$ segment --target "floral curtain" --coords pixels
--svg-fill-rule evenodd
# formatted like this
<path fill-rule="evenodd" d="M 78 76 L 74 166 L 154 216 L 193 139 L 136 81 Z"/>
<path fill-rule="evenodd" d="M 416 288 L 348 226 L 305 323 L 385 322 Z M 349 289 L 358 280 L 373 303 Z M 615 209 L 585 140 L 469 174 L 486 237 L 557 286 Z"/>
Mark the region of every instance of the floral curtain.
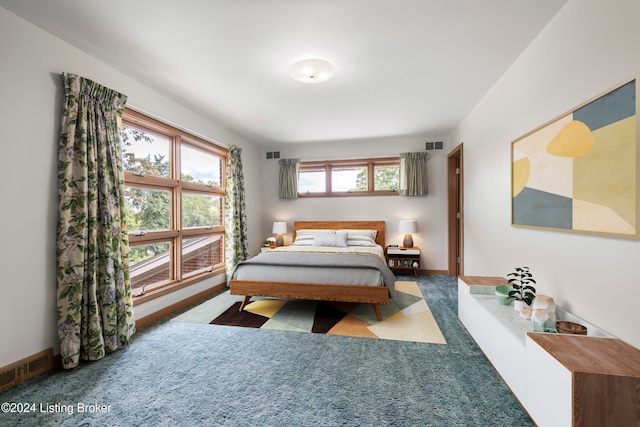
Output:
<path fill-rule="evenodd" d="M 239 262 L 248 258 L 247 227 L 247 219 L 246 215 L 244 182 L 241 158 L 241 153 L 242 149 L 236 146 L 229 147 L 227 160 L 225 190 L 225 227 L 226 249 L 226 269 L 227 277 L 230 277 L 235 267 Z"/>
<path fill-rule="evenodd" d="M 418 152 L 414 153 L 400 153 L 400 194 L 407 196 L 417 196 L 426 195 L 428 192 L 427 165 L 426 161 L 431 155 L 426 152 Z"/>
<path fill-rule="evenodd" d="M 58 174 L 59 203 L 57 237 L 57 302 L 58 330 L 63 368 L 69 369 L 78 365 L 80 360 L 97 360 L 128 343 L 135 330 L 130 286 L 128 253 L 129 247 L 125 223 L 124 176 L 122 162 L 120 134 L 122 125 L 121 119 L 127 97 L 77 75 L 64 73 L 62 77 L 65 93 L 59 149 Z"/>
<path fill-rule="evenodd" d="M 298 180 L 300 159 L 281 159 L 279 162 L 280 167 L 279 176 L 279 197 L 285 199 L 293 199 L 298 198 Z"/>

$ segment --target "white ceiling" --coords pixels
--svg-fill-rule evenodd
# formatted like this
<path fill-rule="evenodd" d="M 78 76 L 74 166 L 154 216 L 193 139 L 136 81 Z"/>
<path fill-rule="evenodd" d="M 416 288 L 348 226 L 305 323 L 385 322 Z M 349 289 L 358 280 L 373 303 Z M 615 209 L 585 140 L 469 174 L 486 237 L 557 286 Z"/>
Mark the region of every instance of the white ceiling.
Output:
<path fill-rule="evenodd" d="M 565 0 L 134 0 L 0 0 L 1 6 L 188 107 L 222 123 L 259 145 L 406 136 L 448 136 L 566 2 Z M 309 86 L 295 81 L 287 75 L 291 63 L 310 57 L 322 58 L 334 64 L 337 74 L 328 82 Z"/>

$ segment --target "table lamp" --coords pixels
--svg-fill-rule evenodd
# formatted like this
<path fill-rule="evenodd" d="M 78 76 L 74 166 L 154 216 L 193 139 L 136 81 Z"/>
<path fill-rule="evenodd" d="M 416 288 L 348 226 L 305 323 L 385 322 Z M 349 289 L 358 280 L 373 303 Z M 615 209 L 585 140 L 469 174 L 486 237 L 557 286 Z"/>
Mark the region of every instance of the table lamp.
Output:
<path fill-rule="evenodd" d="M 276 246 L 283 246 L 284 244 L 284 240 L 282 234 L 287 233 L 287 227 L 286 222 L 273 222 L 272 233 L 277 235 L 276 238 Z"/>
<path fill-rule="evenodd" d="M 399 232 L 404 234 L 403 246 L 406 248 L 413 248 L 413 239 L 411 233 L 417 233 L 417 221 L 413 220 L 401 220 L 399 227 Z"/>

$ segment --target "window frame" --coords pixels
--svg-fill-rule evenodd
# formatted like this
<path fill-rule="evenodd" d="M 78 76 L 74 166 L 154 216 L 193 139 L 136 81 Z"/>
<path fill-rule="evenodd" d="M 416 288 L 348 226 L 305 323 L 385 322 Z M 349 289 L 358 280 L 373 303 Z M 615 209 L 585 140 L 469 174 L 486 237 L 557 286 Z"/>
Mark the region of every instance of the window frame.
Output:
<path fill-rule="evenodd" d="M 300 162 L 299 167 L 299 175 L 306 169 L 325 169 L 325 192 L 298 192 L 299 198 L 328 197 L 348 197 L 371 196 L 396 196 L 400 194 L 399 190 L 375 190 L 375 166 L 397 166 L 399 171 L 400 165 L 400 157 L 387 157 L 383 158 L 354 159 L 342 160 L 310 161 Z M 352 167 L 366 167 L 368 180 L 367 183 L 368 187 L 366 191 L 332 191 L 332 172 L 333 168 Z"/>
<path fill-rule="evenodd" d="M 228 150 L 215 144 L 126 107 L 122 119 L 122 124 L 170 139 L 170 178 L 141 175 L 126 171 L 124 172 L 125 186 L 130 187 L 164 190 L 170 192 L 170 229 L 128 234 L 130 247 L 153 243 L 170 242 L 169 259 L 170 279 L 157 282 L 149 289 L 142 292 L 132 289 L 133 304 L 136 305 L 189 286 L 225 272 L 225 248 L 224 201 L 221 207 L 221 225 L 196 227 L 182 229 L 182 219 L 181 204 L 183 190 L 187 193 L 224 197 L 224 180 Z M 181 180 L 180 149 L 182 145 L 216 156 L 220 159 L 220 186 L 214 186 Z M 220 257 L 221 263 L 183 274 L 182 269 L 182 250 L 183 239 L 208 236 L 219 235 L 222 240 Z"/>

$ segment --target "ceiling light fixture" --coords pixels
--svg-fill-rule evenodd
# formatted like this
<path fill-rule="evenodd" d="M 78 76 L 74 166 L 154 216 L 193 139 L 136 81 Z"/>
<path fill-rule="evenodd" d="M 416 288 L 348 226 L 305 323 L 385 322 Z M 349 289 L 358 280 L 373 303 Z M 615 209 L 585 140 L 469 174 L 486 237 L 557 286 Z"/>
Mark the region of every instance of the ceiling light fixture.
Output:
<path fill-rule="evenodd" d="M 289 74 L 291 78 L 299 82 L 310 84 L 315 84 L 324 82 L 330 79 L 334 75 L 335 71 L 334 67 L 327 61 L 319 59 L 306 59 L 293 63 L 289 69 Z"/>

